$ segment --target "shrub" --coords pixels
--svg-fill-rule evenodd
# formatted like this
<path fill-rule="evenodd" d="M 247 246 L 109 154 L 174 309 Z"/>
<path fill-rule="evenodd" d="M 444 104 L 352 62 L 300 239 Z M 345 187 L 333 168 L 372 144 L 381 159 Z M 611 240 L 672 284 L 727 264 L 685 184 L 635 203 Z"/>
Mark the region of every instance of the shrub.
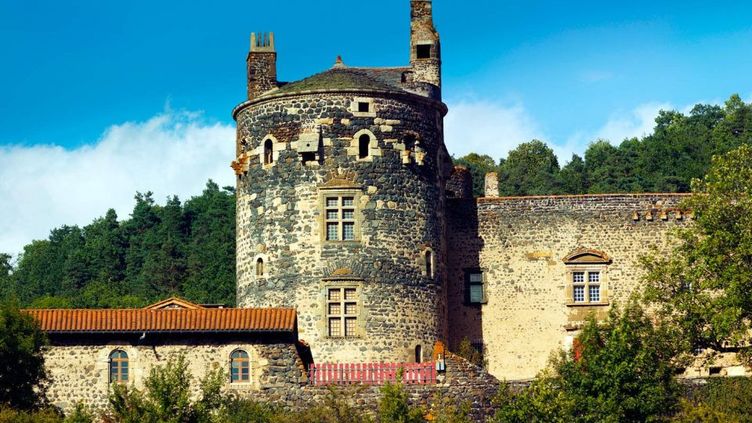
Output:
<path fill-rule="evenodd" d="M 59 411 L 51 408 L 45 408 L 33 411 L 12 409 L 12 408 L 3 405 L 0 409 L 0 423 L 63 423 L 63 418 Z"/>
<path fill-rule="evenodd" d="M 411 408 L 408 399 L 408 395 L 402 383 L 403 377 L 403 369 L 398 370 L 395 383 L 391 383 L 387 382 L 381 389 L 381 397 L 379 403 L 379 419 L 381 423 L 404 423 L 423 422 L 424 411 L 419 408 Z"/>

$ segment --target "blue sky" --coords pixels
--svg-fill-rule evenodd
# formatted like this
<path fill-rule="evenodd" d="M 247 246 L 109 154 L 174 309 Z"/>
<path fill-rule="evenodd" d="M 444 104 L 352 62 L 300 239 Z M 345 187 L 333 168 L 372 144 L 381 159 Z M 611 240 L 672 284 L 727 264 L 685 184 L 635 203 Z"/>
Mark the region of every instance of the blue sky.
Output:
<path fill-rule="evenodd" d="M 231 185 L 233 176 L 227 167 L 233 148 L 231 110 L 245 95 L 245 57 L 251 31 L 275 31 L 277 43 L 279 79 L 295 80 L 330 67 L 338 54 L 351 66 L 394 66 L 407 62 L 409 4 L 408 0 L 350 1 L 343 0 L 243 2 L 131 1 L 127 2 L 0 0 L 0 94 L 0 202 L 24 201 L 25 207 L 0 213 L 11 227 L 0 227 L 0 250 L 15 249 L 61 223 L 84 223 L 114 206 L 122 216 L 128 212 L 135 190 L 154 190 L 158 199 L 175 192 L 183 197 L 198 193 L 209 176 Z M 442 36 L 444 98 L 449 107 L 446 140 L 451 152 L 460 155 L 472 150 L 499 158 L 516 145 L 536 136 L 553 146 L 562 163 L 600 136 L 617 143 L 624 137 L 647 133 L 659 108 L 685 109 L 698 102 L 721 102 L 734 92 L 749 100 L 752 96 L 752 6 L 749 2 L 665 1 L 476 1 L 434 0 L 435 23 Z M 201 154 L 188 164 L 175 158 Z M 68 195 L 86 206 L 71 205 Z M 15 230 L 33 226 L 37 232 Z M 70 181 L 64 190 L 58 182 Z"/>

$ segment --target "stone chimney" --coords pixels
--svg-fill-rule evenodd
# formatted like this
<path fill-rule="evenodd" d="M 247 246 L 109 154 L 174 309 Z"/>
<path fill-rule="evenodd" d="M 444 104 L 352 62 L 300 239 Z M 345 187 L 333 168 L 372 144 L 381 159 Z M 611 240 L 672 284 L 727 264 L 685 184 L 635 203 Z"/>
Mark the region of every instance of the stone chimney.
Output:
<path fill-rule="evenodd" d="M 271 90 L 277 86 L 276 64 L 276 53 L 273 33 L 252 33 L 250 38 L 251 44 L 247 60 L 248 92 L 248 99 L 252 100 L 267 91 Z"/>
<path fill-rule="evenodd" d="M 499 197 L 499 185 L 498 174 L 495 172 L 490 172 L 485 175 L 485 182 L 484 197 Z"/>

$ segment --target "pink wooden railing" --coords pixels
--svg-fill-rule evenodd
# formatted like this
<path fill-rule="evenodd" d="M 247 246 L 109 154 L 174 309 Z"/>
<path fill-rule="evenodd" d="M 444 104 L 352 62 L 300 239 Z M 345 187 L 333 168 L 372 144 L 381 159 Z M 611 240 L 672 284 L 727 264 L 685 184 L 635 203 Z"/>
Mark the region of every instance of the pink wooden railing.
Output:
<path fill-rule="evenodd" d="M 399 369 L 403 370 L 403 384 L 436 384 L 436 368 L 434 362 L 427 363 L 312 363 L 309 368 L 309 380 L 311 384 L 317 385 L 369 384 L 373 385 L 395 382 Z"/>

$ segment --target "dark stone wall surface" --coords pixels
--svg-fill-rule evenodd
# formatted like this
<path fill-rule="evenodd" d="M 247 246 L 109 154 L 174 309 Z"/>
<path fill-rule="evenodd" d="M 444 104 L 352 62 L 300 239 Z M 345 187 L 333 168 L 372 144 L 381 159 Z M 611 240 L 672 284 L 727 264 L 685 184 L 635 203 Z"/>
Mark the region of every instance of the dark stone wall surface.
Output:
<path fill-rule="evenodd" d="M 242 106 L 237 113 L 239 159 L 244 165 L 237 174 L 237 260 L 238 304 L 242 307 L 268 307 L 289 306 L 297 308 L 299 336 L 311 346 L 315 361 L 365 362 L 370 361 L 405 361 L 412 358 L 417 344 L 428 354 L 436 339 L 445 339 L 445 299 L 444 188 L 450 161 L 443 142 L 442 118 L 445 111 L 444 104 L 416 96 L 372 93 L 320 93 L 268 99 Z M 326 289 L 339 286 L 353 286 L 358 288 L 358 335 L 348 338 L 328 338 L 326 319 Z M 355 196 L 358 240 L 354 242 L 325 241 L 323 201 L 328 194 Z M 367 158 L 360 158 L 358 142 L 363 133 L 372 137 Z M 264 165 L 264 144 L 267 139 L 273 142 L 273 163 Z M 425 253 L 432 253 L 432 275 L 426 274 Z M 264 275 L 257 275 L 256 263 L 260 257 L 264 262 Z M 313 152 L 302 155 L 303 143 L 314 143 Z M 368 103 L 369 111 L 358 111 L 358 103 Z"/>

